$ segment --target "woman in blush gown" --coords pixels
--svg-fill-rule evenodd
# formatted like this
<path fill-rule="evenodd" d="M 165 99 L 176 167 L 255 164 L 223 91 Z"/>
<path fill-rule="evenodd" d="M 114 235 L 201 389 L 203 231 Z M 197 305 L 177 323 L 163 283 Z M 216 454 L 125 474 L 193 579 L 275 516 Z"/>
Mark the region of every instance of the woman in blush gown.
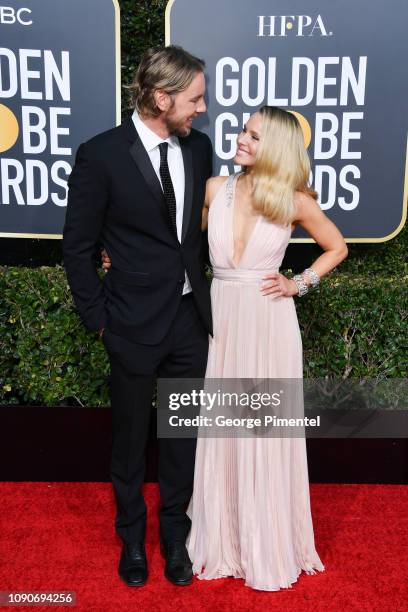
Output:
<path fill-rule="evenodd" d="M 310 166 L 300 126 L 293 114 L 274 107 L 263 107 L 252 115 L 237 140 L 235 163 L 243 166 L 244 171 L 228 178 L 216 177 L 208 181 L 202 226 L 207 226 L 213 275 L 211 293 L 215 336 L 210 341 L 206 378 L 302 379 L 302 345 L 293 296 L 304 293 L 347 256 L 347 247 L 338 229 L 323 213 L 316 201 L 316 194 L 308 185 Z M 315 549 L 310 503 L 305 438 L 251 437 L 242 438 L 199 437 L 197 444 L 194 489 L 188 512 L 193 524 L 186 544 L 195 572 L 201 580 L 231 576 L 245 579 L 245 584 L 255 589 L 273 591 L 292 586 L 302 571 L 311 574 L 325 569 Z M 290 280 L 278 272 L 293 229 L 298 224 L 305 228 L 324 251 L 308 270 Z"/>

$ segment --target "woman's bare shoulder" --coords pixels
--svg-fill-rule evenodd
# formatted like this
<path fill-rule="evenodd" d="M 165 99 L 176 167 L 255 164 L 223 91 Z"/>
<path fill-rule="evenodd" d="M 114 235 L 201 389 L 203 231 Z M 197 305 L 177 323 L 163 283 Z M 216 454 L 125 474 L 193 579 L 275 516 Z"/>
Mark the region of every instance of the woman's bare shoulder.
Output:
<path fill-rule="evenodd" d="M 318 207 L 317 201 L 309 194 L 305 192 L 296 191 L 294 197 L 296 208 L 296 219 L 302 219 L 310 210 L 312 206 L 313 208 Z"/>
<path fill-rule="evenodd" d="M 226 181 L 228 177 L 222 176 L 216 176 L 208 179 L 206 183 L 206 196 L 205 198 L 207 206 L 209 206 L 215 197 L 222 185 Z"/>
<path fill-rule="evenodd" d="M 300 191 L 296 191 L 295 194 L 295 202 L 300 205 L 305 205 L 313 203 L 316 203 L 316 200 L 308 193 Z"/>

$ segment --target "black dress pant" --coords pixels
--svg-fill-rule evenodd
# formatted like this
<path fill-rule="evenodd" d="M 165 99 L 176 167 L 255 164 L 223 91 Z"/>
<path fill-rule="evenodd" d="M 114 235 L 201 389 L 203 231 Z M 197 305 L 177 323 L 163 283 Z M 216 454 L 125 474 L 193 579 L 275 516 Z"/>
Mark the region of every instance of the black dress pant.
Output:
<path fill-rule="evenodd" d="M 176 317 L 168 334 L 160 344 L 152 346 L 136 344 L 112 333 L 107 328 L 104 332 L 103 340 L 110 359 L 111 369 L 111 382 L 110 389 L 113 420 L 113 441 L 111 467 L 111 476 L 117 504 L 116 531 L 125 543 L 142 542 L 145 536 L 146 522 L 146 507 L 141 491 L 145 473 L 145 454 L 152 411 L 152 398 L 157 377 L 200 378 L 205 376 L 208 348 L 208 337 L 191 294 L 182 297 Z M 159 481 L 162 506 L 160 513 L 160 534 L 163 541 L 186 540 L 190 527 L 190 521 L 185 511 L 192 494 L 196 439 L 168 439 L 160 438 L 159 443 Z"/>

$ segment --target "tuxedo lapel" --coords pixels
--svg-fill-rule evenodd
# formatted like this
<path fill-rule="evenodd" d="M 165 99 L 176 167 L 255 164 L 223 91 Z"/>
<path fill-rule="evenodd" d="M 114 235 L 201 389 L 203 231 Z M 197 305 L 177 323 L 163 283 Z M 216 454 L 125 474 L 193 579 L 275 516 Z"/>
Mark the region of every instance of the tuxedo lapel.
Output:
<path fill-rule="evenodd" d="M 169 215 L 161 185 L 152 165 L 149 156 L 142 143 L 132 120 L 130 117 L 122 124 L 126 137 L 130 144 L 129 152 L 160 208 L 165 218 L 168 223 Z M 193 187 L 194 183 L 192 153 L 190 146 L 186 138 L 179 138 L 183 160 L 185 180 L 184 205 L 183 211 L 182 234 L 181 241 L 183 241 L 187 232 L 191 216 L 193 196 Z"/>
<path fill-rule="evenodd" d="M 182 234 L 181 241 L 183 241 L 187 232 L 190 220 L 192 207 L 194 178 L 193 173 L 192 151 L 189 145 L 183 137 L 179 139 L 181 147 L 183 159 L 185 180 L 185 185 L 184 206 L 183 213 Z"/>
<path fill-rule="evenodd" d="M 168 220 L 168 215 L 164 196 L 160 182 L 154 170 L 149 156 L 142 143 L 135 127 L 132 119 L 129 118 L 123 122 L 122 126 L 126 138 L 130 144 L 129 152 L 138 169 L 150 190 L 165 217 L 166 221 Z"/>
<path fill-rule="evenodd" d="M 165 202 L 163 192 L 158 178 L 150 160 L 149 156 L 144 147 L 139 137 L 136 132 L 136 138 L 131 146 L 129 150 L 130 154 L 138 167 L 152 193 L 165 212 Z"/>

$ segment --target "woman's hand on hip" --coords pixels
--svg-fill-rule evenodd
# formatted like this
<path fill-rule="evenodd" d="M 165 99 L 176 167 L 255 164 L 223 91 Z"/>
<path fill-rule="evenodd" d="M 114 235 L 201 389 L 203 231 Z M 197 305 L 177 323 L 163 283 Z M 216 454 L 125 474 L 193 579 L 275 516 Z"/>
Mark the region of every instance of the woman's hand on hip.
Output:
<path fill-rule="evenodd" d="M 296 284 L 293 280 L 287 278 L 283 275 L 277 272 L 273 272 L 263 277 L 263 282 L 261 287 L 261 291 L 262 295 L 271 295 L 274 297 L 291 297 L 298 294 L 298 288 Z"/>

